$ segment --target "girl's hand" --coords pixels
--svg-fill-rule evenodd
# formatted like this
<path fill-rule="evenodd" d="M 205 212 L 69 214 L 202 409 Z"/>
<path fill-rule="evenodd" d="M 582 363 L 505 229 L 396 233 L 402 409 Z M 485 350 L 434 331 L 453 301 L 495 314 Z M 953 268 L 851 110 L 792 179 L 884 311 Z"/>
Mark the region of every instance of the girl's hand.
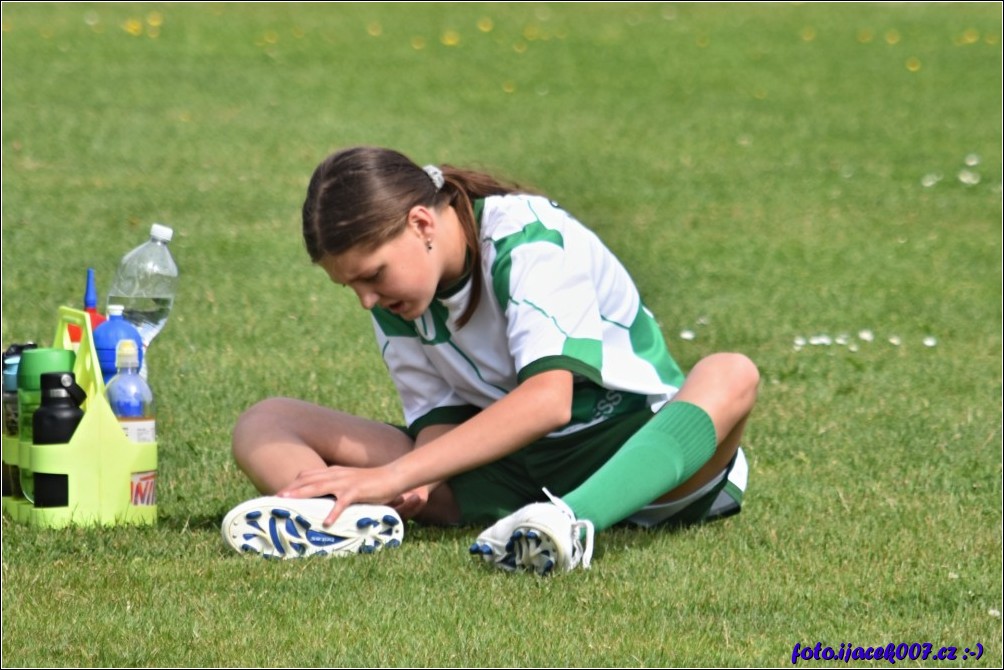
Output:
<path fill-rule="evenodd" d="M 403 518 L 413 518 L 419 514 L 425 507 L 428 502 L 431 492 L 436 485 L 424 485 L 405 492 L 398 496 L 389 503 L 399 514 Z"/>
<path fill-rule="evenodd" d="M 388 472 L 382 468 L 357 468 L 337 466 L 301 472 L 294 481 L 275 494 L 280 497 L 303 498 L 319 497 L 331 495 L 335 498 L 334 507 L 321 524 L 326 527 L 332 525 L 346 508 L 354 503 L 386 504 L 402 496 L 401 488 L 394 484 Z"/>

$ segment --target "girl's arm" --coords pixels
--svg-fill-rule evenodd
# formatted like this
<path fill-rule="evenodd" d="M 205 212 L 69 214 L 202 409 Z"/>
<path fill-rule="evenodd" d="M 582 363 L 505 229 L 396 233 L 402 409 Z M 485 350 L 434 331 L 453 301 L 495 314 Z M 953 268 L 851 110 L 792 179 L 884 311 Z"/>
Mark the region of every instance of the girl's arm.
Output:
<path fill-rule="evenodd" d="M 571 417 L 572 385 L 572 373 L 564 370 L 551 370 L 529 378 L 507 395 L 447 433 L 385 466 L 388 475 L 405 489 L 450 477 L 497 460 L 567 424 Z"/>
<path fill-rule="evenodd" d="M 565 370 L 552 370 L 535 375 L 526 380 L 511 392 L 470 419 L 384 466 L 366 469 L 333 467 L 301 474 L 292 484 L 280 491 L 279 495 L 297 497 L 336 496 L 335 506 L 324 522 L 329 526 L 349 504 L 358 502 L 387 503 L 403 493 L 419 486 L 439 481 L 497 460 L 567 424 L 571 417 L 572 387 L 572 373 Z"/>

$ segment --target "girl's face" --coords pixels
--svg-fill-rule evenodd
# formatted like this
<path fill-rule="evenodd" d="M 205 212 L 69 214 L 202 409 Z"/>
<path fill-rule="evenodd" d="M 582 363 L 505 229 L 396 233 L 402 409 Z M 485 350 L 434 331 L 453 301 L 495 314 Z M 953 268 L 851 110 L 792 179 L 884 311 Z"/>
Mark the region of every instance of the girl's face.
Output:
<path fill-rule="evenodd" d="M 363 308 L 369 310 L 378 305 L 407 320 L 414 320 L 427 310 L 444 275 L 440 254 L 428 248 L 436 234 L 435 213 L 423 207 L 415 207 L 422 210 L 417 217 L 409 215 L 409 222 L 401 233 L 375 249 L 355 248 L 336 255 L 326 255 L 318 263 L 335 283 L 352 288 L 356 293 Z"/>

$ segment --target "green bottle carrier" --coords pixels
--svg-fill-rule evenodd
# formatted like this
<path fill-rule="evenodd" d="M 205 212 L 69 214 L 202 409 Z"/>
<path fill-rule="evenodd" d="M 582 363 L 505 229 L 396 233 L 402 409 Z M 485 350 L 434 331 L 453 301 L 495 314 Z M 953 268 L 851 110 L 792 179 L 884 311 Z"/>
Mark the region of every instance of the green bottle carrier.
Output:
<path fill-rule="evenodd" d="M 126 437 L 106 398 L 104 383 L 86 312 L 63 306 L 59 308 L 59 319 L 52 348 L 71 349 L 68 325 L 80 327 L 81 336 L 73 370 L 78 385 L 84 389 L 87 398 L 82 407 L 84 414 L 70 441 L 65 444 L 38 445 L 20 441 L 18 437 L 3 435 L 2 457 L 3 463 L 28 472 L 67 476 L 68 504 L 64 507 L 37 507 L 21 493 L 3 497 L 3 510 L 15 522 L 39 527 L 58 528 L 70 526 L 116 525 L 120 524 L 155 525 L 157 518 L 156 494 L 157 462 L 157 443 L 134 443 Z"/>

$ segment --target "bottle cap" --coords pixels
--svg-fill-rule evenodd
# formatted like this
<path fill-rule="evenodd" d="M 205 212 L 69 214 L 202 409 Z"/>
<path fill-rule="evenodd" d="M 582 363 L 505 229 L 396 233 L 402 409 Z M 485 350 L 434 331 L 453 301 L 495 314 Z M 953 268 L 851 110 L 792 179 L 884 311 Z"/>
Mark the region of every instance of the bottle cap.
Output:
<path fill-rule="evenodd" d="M 5 392 L 17 391 L 17 372 L 20 360 L 20 352 L 19 354 L 3 358 L 3 388 Z"/>
<path fill-rule="evenodd" d="M 95 281 L 94 268 L 88 268 L 87 270 L 84 300 L 85 308 L 90 307 L 97 307 L 98 299 Z"/>
<path fill-rule="evenodd" d="M 3 387 L 6 392 L 16 392 L 18 387 L 18 373 L 21 357 L 23 351 L 38 348 L 36 344 L 32 342 L 22 344 L 18 343 L 11 344 L 3 353 Z"/>
<path fill-rule="evenodd" d="M 121 315 L 121 305 L 110 304 L 109 309 L 109 318 L 94 329 L 92 342 L 96 351 L 103 379 L 106 385 L 117 372 L 116 355 L 117 346 L 120 341 L 128 339 L 137 345 L 139 363 L 142 364 L 144 356 L 141 333 L 134 326 Z"/>
<path fill-rule="evenodd" d="M 43 348 L 23 349 L 18 367 L 18 373 L 17 386 L 19 390 L 40 391 L 40 378 L 42 374 L 52 372 L 67 372 L 72 371 L 76 358 L 74 352 L 65 349 Z"/>
<path fill-rule="evenodd" d="M 139 364 L 138 349 L 136 343 L 130 339 L 124 339 L 119 341 L 116 347 L 116 367 L 120 369 L 129 368 L 138 368 Z"/>
<path fill-rule="evenodd" d="M 40 375 L 41 394 L 43 398 L 53 399 L 70 398 L 79 406 L 86 400 L 86 393 L 76 382 L 74 372 L 48 372 Z"/>
<path fill-rule="evenodd" d="M 170 242 L 173 236 L 173 229 L 165 225 L 157 223 L 151 225 L 150 233 L 151 237 L 162 240 L 166 242 Z"/>

